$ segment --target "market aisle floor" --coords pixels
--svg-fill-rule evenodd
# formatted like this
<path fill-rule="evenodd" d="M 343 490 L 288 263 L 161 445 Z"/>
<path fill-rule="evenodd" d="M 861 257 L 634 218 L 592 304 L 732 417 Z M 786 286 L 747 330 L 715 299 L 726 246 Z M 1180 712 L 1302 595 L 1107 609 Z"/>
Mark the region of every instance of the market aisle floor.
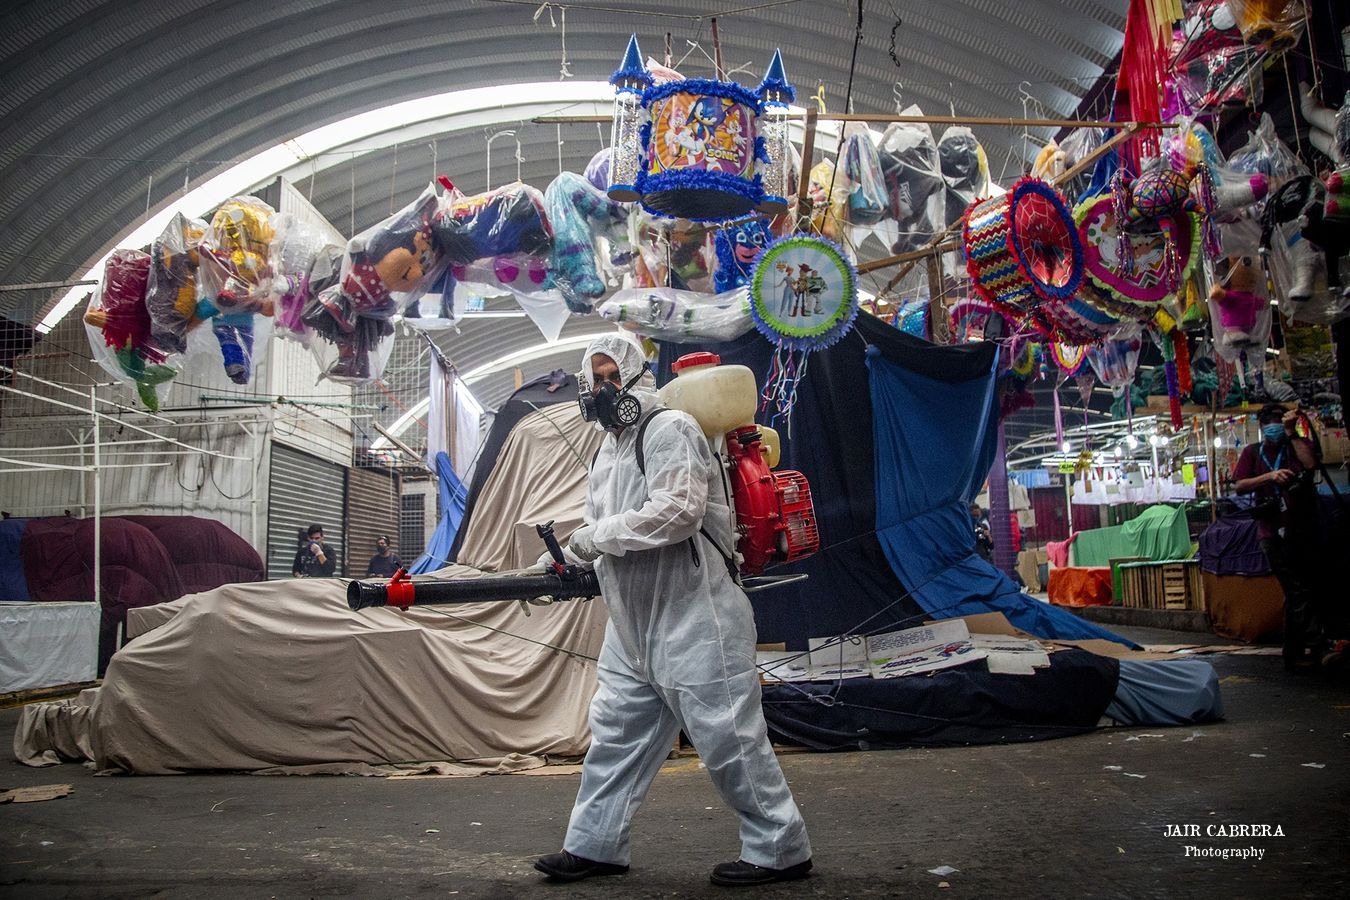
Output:
<path fill-rule="evenodd" d="M 1229 720 L 1202 728 L 1103 730 L 1090 735 L 1036 744 L 841 754 L 786 753 L 781 760 L 811 829 L 817 867 L 809 881 L 747 892 L 754 897 L 936 896 L 953 897 L 1350 896 L 1350 686 L 1283 674 L 1278 657 L 1217 657 Z M 667 763 L 635 825 L 633 870 L 626 876 L 566 886 L 545 885 L 529 865 L 535 855 L 557 849 L 577 783 L 576 775 L 417 779 L 240 776 L 96 777 L 77 765 L 38 769 L 0 762 L 0 787 L 71 782 L 75 793 L 54 801 L 0 806 L 0 897 L 604 897 L 727 896 L 706 882 L 710 867 L 735 855 L 736 826 L 694 758 Z M 1284 837 L 1205 837 L 1208 826 L 1278 825 Z M 1264 850 L 1260 860 L 1187 857 L 1187 847 Z M 0 738 L 8 747 L 19 712 L 0 712 Z M 1168 826 L 1199 826 L 1200 838 L 1168 837 Z M 1152 643 L 1169 635 L 1121 630 Z M 927 872 L 943 865 L 959 870 L 946 876 Z"/>

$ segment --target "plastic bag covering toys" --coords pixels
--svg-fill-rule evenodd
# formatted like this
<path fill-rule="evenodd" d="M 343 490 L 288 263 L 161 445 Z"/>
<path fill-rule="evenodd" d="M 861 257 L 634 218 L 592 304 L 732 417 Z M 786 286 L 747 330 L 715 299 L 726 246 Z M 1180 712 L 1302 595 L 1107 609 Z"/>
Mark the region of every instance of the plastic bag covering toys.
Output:
<path fill-rule="evenodd" d="M 1245 42 L 1262 47 L 1272 52 L 1279 52 L 1293 47 L 1298 41 L 1305 23 L 1304 0 L 1229 0 L 1229 5 L 1237 20 L 1237 24 Z"/>
<path fill-rule="evenodd" d="M 889 214 L 899 225 L 897 240 L 892 249 L 897 253 L 913 250 L 928 242 L 938 229 L 929 213 L 929 199 L 946 185 L 940 169 L 938 150 L 930 127 L 926 124 L 892 123 L 884 133 L 878 150 L 889 199 Z M 904 110 L 903 115 L 922 115 L 922 111 L 915 105 Z"/>
<path fill-rule="evenodd" d="M 204 221 L 176 214 L 151 246 L 151 266 L 145 296 L 145 305 L 151 321 L 151 336 L 155 344 L 167 352 L 186 353 L 188 330 L 199 323 L 197 316 L 197 289 L 196 276 L 200 261 L 199 247 L 208 227 Z"/>
<path fill-rule="evenodd" d="M 262 201 L 252 197 L 237 197 L 227 201 L 215 211 L 201 249 L 201 263 L 198 270 L 198 318 L 212 320 L 212 330 L 219 344 L 226 374 L 236 384 L 246 384 L 251 379 L 255 315 L 272 316 L 270 245 L 274 234 L 272 221 L 275 211 Z"/>
<path fill-rule="evenodd" d="M 637 287 L 671 287 L 676 289 L 711 293 L 713 268 L 712 233 L 708 226 L 683 220 L 661 220 L 643 213 L 637 213 L 638 253 L 634 263 L 634 280 Z"/>
<path fill-rule="evenodd" d="M 731 341 L 744 335 L 754 327 L 746 288 L 740 287 L 726 292 L 710 295 L 667 288 L 632 289 L 618 291 L 597 309 L 601 317 L 656 340 L 680 343 L 719 342 Z"/>
<path fill-rule="evenodd" d="M 1215 284 L 1209 295 L 1212 322 L 1216 325 L 1215 332 L 1216 348 L 1229 360 L 1236 360 L 1241 352 L 1264 348 L 1269 338 L 1271 324 L 1270 305 L 1267 297 L 1265 276 L 1254 260 L 1246 257 L 1230 258 L 1226 279 Z"/>
<path fill-rule="evenodd" d="M 338 280 L 344 250 L 332 243 L 314 227 L 286 213 L 276 217 L 274 239 L 271 246 L 271 263 L 273 271 L 272 292 L 274 304 L 274 325 L 278 336 L 296 341 L 307 347 L 310 335 L 302 320 L 303 313 L 314 296 Z"/>
<path fill-rule="evenodd" d="M 815 232 L 835 242 L 841 242 L 841 232 L 845 223 L 846 207 L 850 191 L 846 177 L 836 171 L 834 162 L 826 158 L 815 165 L 809 172 L 808 196 L 812 203 L 811 223 Z"/>
<path fill-rule="evenodd" d="M 875 139 L 869 128 L 864 123 L 850 122 L 844 125 L 845 141 L 843 151 L 843 174 L 848 183 L 847 220 L 854 225 L 874 225 L 882 219 L 889 205 L 880 158 Z"/>
<path fill-rule="evenodd" d="M 715 239 L 717 266 L 714 276 L 714 288 L 718 294 L 749 284 L 755 260 L 766 245 L 774 239 L 765 221 L 756 219 L 729 227 L 718 232 Z"/>
<path fill-rule="evenodd" d="M 430 185 L 416 199 L 385 220 L 349 240 L 339 282 L 316 295 L 302 316 L 303 324 L 322 340 L 310 342 L 324 378 L 345 383 L 364 383 L 381 374 L 380 351 L 387 360 L 386 339 L 394 333 L 390 320 L 402 302 L 415 302 L 444 271 L 446 263 L 433 227 L 440 201 Z"/>
<path fill-rule="evenodd" d="M 630 208 L 611 199 L 592 185 L 586 178 L 571 172 L 563 172 L 556 177 L 543 195 L 548 222 L 553 229 L 552 266 L 554 281 L 569 309 L 581 313 L 590 313 L 593 303 L 607 291 L 602 259 L 615 264 L 608 247 L 616 248 L 623 263 L 631 262 L 631 245 L 627 244 L 627 225 Z M 602 235 L 609 239 L 605 248 L 600 247 Z"/>
<path fill-rule="evenodd" d="M 1282 242 L 1289 253 L 1294 279 L 1287 297 L 1298 304 L 1311 298 L 1314 273 L 1319 268 L 1325 271 L 1327 287 L 1334 293 L 1341 293 L 1342 286 L 1339 259 L 1350 250 L 1350 227 L 1337 220 L 1328 221 L 1325 216 L 1326 202 L 1325 187 L 1311 175 L 1303 174 L 1287 182 L 1268 199 L 1263 210 L 1261 246 L 1263 254 L 1270 252 L 1276 226 L 1291 223 L 1297 226 L 1297 235 L 1286 232 L 1288 238 Z M 1308 247 L 1298 246 L 1304 243 L 1312 245 Z"/>
<path fill-rule="evenodd" d="M 947 225 L 960 219 L 966 208 L 974 202 L 987 198 L 990 193 L 990 177 L 985 152 L 971 130 L 964 126 L 954 126 L 946 129 L 937 144 L 941 171 L 946 184 L 946 192 L 943 225 Z"/>
<path fill-rule="evenodd" d="M 95 358 L 103 368 L 120 381 L 134 385 L 143 404 L 152 411 L 158 410 L 160 400 L 156 389 L 177 375 L 178 368 L 165 364 L 169 356 L 153 340 L 150 319 L 145 300 L 152 259 L 148 254 L 135 250 L 120 249 L 114 251 L 105 264 L 102 281 L 91 301 L 84 318 Z"/>

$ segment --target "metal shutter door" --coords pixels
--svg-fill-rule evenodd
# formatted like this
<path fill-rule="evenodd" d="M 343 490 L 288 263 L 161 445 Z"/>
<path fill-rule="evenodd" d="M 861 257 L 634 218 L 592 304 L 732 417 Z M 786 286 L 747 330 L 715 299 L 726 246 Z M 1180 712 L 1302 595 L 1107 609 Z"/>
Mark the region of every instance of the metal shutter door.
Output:
<path fill-rule="evenodd" d="M 345 468 L 277 443 L 272 443 L 267 516 L 267 562 L 269 577 L 275 579 L 290 578 L 292 565 L 299 543 L 300 532 L 311 523 L 318 523 L 324 528 L 325 540 L 339 557 L 335 574 L 343 574 L 345 562 L 344 546 Z"/>
<path fill-rule="evenodd" d="M 375 552 L 375 539 L 382 534 L 388 536 L 395 552 L 402 556 L 399 540 L 400 508 L 400 485 L 398 476 L 373 469 L 354 468 L 348 471 L 347 512 L 346 527 L 347 531 L 346 574 L 351 577 L 364 577 L 366 564 Z"/>

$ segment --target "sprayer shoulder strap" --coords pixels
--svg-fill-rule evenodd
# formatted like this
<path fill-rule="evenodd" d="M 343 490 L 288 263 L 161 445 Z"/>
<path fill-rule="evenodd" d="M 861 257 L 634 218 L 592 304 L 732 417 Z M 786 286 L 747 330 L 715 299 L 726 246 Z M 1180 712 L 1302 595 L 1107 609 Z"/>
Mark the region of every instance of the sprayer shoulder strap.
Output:
<path fill-rule="evenodd" d="M 639 425 L 635 443 L 636 460 L 638 469 L 645 479 L 645 460 L 644 441 L 646 430 L 650 422 L 662 413 L 670 411 L 670 408 L 662 407 L 654 410 Z M 729 574 L 733 581 L 738 581 L 739 573 L 734 559 L 726 553 L 707 531 L 705 527 L 700 526 L 699 532 L 717 551 L 722 558 Z M 688 539 L 694 551 L 694 560 L 697 565 L 696 536 Z"/>

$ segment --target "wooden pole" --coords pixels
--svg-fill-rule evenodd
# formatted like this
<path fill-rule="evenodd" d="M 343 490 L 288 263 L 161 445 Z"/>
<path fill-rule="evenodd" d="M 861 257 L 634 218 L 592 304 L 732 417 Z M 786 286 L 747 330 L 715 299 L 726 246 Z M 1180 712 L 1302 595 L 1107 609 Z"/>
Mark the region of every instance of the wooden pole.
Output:
<path fill-rule="evenodd" d="M 796 230 L 801 231 L 809 227 L 812 209 L 812 205 L 809 196 L 809 174 L 812 163 L 818 116 L 818 110 L 808 108 L 805 127 L 796 211 Z"/>
<path fill-rule="evenodd" d="M 716 17 L 712 17 L 710 21 L 710 27 L 714 54 L 715 76 L 718 81 L 724 80 L 724 69 L 723 65 L 719 31 Z"/>
<path fill-rule="evenodd" d="M 664 46 L 664 63 L 667 68 L 671 68 L 673 64 L 672 33 L 666 31 Z"/>
<path fill-rule="evenodd" d="M 859 272 L 866 272 L 902 263 L 906 263 L 879 292 L 879 296 L 894 288 L 912 269 L 918 260 L 924 257 L 959 248 L 959 244 L 952 246 L 943 245 L 947 238 L 957 231 L 963 223 L 959 220 L 934 236 L 927 245 L 919 250 L 871 261 L 858 267 Z M 1059 187 L 1094 165 L 1098 159 L 1135 134 L 1142 126 L 1138 123 L 1125 123 L 1124 128 L 1085 156 L 1069 169 L 1051 181 L 1054 186 Z"/>
<path fill-rule="evenodd" d="M 927 271 L 930 296 L 928 307 L 928 326 L 929 340 L 936 344 L 944 344 L 948 342 L 947 327 L 947 320 L 943 303 L 943 276 L 938 256 L 930 255 L 927 260 Z"/>
<path fill-rule="evenodd" d="M 818 116 L 819 121 L 844 122 L 864 122 L 877 124 L 904 123 L 939 125 L 966 125 L 1025 128 L 1037 127 L 1066 129 L 1097 128 L 1112 130 L 1172 129 L 1179 127 L 1174 123 L 1147 123 L 1100 120 L 1042 119 L 961 116 L 948 116 L 869 114 L 824 114 Z M 612 116 L 598 115 L 559 115 L 534 117 L 531 121 L 538 124 L 587 124 L 612 121 Z M 790 118 L 803 118 L 800 113 Z"/>

